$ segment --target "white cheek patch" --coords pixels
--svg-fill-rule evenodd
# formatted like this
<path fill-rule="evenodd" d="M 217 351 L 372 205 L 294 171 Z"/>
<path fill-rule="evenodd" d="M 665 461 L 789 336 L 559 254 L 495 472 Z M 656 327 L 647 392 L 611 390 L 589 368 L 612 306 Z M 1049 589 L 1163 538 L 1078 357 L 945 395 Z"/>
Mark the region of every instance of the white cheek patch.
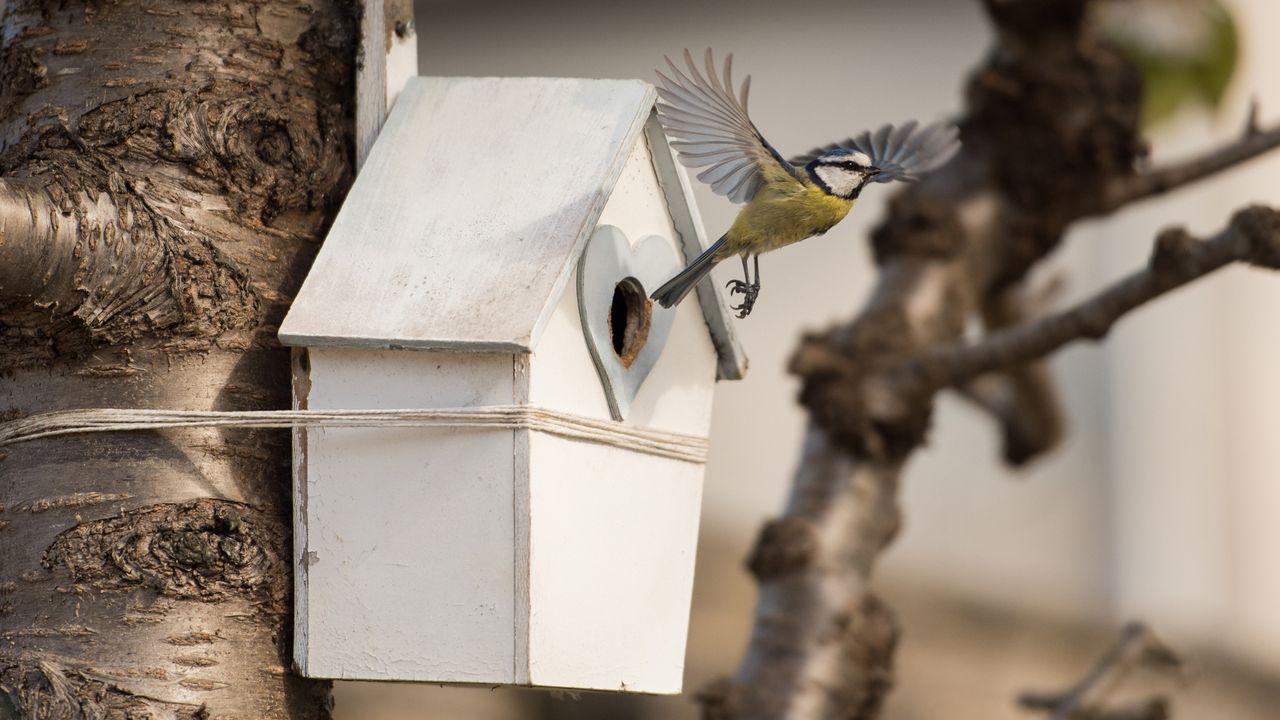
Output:
<path fill-rule="evenodd" d="M 859 186 L 863 178 L 862 172 L 845 169 L 837 166 L 817 165 L 814 171 L 835 196 L 848 196 Z"/>

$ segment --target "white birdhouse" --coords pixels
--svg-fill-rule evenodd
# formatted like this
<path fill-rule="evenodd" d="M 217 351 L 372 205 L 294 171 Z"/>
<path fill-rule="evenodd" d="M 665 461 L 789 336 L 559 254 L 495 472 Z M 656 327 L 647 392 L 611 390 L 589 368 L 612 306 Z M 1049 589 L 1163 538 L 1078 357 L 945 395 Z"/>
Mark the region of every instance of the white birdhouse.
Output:
<path fill-rule="evenodd" d="M 520 406 L 593 419 L 610 427 L 639 428 L 707 438 L 715 380 L 740 378 L 746 365 L 719 292 L 708 283 L 682 305 L 666 311 L 646 297 L 706 245 L 686 178 L 676 162 L 653 112 L 654 90 L 641 81 L 556 79 L 414 78 L 400 96 L 279 333 L 295 351 L 295 404 L 313 410 L 433 409 Z M 538 428 L 312 428 L 295 434 L 296 662 L 310 677 L 520 685 L 668 693 L 681 689 L 703 475 L 702 464 L 636 447 L 570 438 Z"/>

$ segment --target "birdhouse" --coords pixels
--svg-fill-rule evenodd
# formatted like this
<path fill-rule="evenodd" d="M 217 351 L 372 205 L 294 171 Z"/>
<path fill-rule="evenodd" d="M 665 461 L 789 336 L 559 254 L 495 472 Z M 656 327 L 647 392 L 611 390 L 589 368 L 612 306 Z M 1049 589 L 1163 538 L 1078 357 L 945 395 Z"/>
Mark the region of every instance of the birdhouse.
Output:
<path fill-rule="evenodd" d="M 665 310 L 646 297 L 705 245 L 689 186 L 655 118 L 653 88 L 642 81 L 427 77 L 411 79 L 391 113 L 279 332 L 294 348 L 294 402 L 299 409 L 338 411 L 527 408 L 541 420 L 512 428 L 475 426 L 309 428 L 295 433 L 296 663 L 310 677 L 518 685 L 671 693 L 681 689 L 703 474 L 698 458 L 660 452 L 621 431 L 707 438 L 715 380 L 741 378 L 746 365 L 720 294 L 709 283 L 677 308 Z M 587 433 L 561 433 L 567 417 L 593 423 Z"/>

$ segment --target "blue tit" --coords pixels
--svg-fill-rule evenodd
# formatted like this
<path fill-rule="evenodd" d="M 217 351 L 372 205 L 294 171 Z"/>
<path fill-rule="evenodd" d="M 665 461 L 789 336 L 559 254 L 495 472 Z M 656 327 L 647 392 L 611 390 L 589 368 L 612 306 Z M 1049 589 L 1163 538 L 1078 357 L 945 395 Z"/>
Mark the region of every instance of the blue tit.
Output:
<path fill-rule="evenodd" d="M 719 262 L 736 255 L 742 259 L 744 279 L 729 282 L 730 294 L 742 294 L 741 304 L 733 307 L 741 319 L 751 312 L 760 290 L 759 255 L 826 232 L 847 216 L 867 183 L 912 180 L 949 160 L 960 149 L 956 126 L 940 122 L 921 128 L 915 120 L 896 127 L 889 125 L 787 160 L 765 140 L 747 115 L 750 76 L 746 77 L 736 98 L 733 90 L 732 55 L 727 56 L 721 80 L 709 48 L 705 56 L 706 76 L 701 73 L 686 49 L 687 75 L 668 58 L 671 78 L 658 71 L 659 117 L 683 166 L 704 169 L 696 176 L 735 203 L 745 203 L 729 230 L 684 269 L 650 295 L 665 308 L 676 306 Z M 754 277 L 748 269 L 748 260 L 754 261 Z"/>

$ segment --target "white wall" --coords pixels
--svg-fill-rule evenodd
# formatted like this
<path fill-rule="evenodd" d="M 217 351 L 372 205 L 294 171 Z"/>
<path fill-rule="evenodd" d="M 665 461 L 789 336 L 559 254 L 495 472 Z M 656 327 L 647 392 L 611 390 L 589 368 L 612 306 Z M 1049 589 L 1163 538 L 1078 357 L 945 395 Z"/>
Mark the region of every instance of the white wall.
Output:
<path fill-rule="evenodd" d="M 1256 659 L 1280 666 L 1280 526 L 1280 373 L 1280 276 L 1239 266 L 1220 273 L 1153 306 L 1120 327 L 1105 353 L 1111 391 L 1107 408 L 1114 422 L 1112 524 L 1117 543 L 1110 557 L 1117 614 L 1145 616 L 1172 630 L 1203 641 L 1223 640 Z M 1280 204 L 1280 155 L 1274 155 L 1227 174 L 1221 180 L 1142 206 L 1108 223 L 1090 238 L 1102 249 L 1100 273 L 1112 277 L 1142 261 L 1155 231 L 1170 224 L 1186 223 L 1193 232 L 1210 233 L 1223 226 L 1235 210 L 1251 202 Z M 1234 0 L 1243 25 L 1245 65 L 1227 106 L 1219 112 L 1190 115 L 1160 136 L 1156 156 L 1182 156 L 1237 137 L 1251 97 L 1260 101 L 1263 121 L 1280 118 L 1280 89 L 1273 72 L 1280 64 L 1280 49 L 1269 35 L 1280 22 L 1280 7 L 1271 0 Z"/>
<path fill-rule="evenodd" d="M 950 398 L 942 401 L 930 447 L 913 461 L 905 487 L 906 529 L 883 566 L 891 577 L 1062 614 L 1145 616 L 1195 639 L 1225 634 L 1262 654 L 1280 645 L 1280 622 L 1269 609 L 1280 605 L 1280 564 L 1271 559 L 1280 537 L 1269 518 L 1280 505 L 1280 459 L 1271 440 L 1278 418 L 1280 327 L 1272 315 L 1280 299 L 1280 281 L 1255 272 L 1230 271 L 1122 322 L 1105 348 L 1073 347 L 1053 360 L 1073 426 L 1066 447 L 1022 474 L 1012 474 L 999 464 L 997 435 L 989 420 Z M 806 3 L 566 2 L 554 3 L 420 1 L 421 72 L 433 74 L 555 75 L 651 78 L 663 55 L 708 46 L 735 53 L 737 74 L 753 74 L 752 115 L 761 131 L 786 155 L 882 122 L 938 118 L 959 108 L 963 79 L 985 52 L 989 31 L 975 3 L 938 0 L 903 3 L 821 0 Z M 762 259 L 763 291 L 755 312 L 737 326 L 753 362 L 747 380 L 719 386 L 713 423 L 713 446 L 704 511 L 706 531 L 728 533 L 745 549 L 762 519 L 779 511 L 796 460 L 803 419 L 785 363 L 801 332 L 851 317 L 873 282 L 865 235 L 881 217 L 888 191 L 870 191 L 850 219 L 828 234 Z M 1251 199 L 1278 202 L 1279 161 L 1256 164 L 1222 182 L 1077 229 L 1049 265 L 1070 273 L 1065 303 L 1086 295 L 1143 263 L 1157 227 L 1187 221 L 1195 231 L 1220 227 L 1232 209 Z M 1218 121 L 1202 118 L 1157 138 L 1157 158 L 1233 134 L 1244 98 L 1257 93 L 1280 116 L 1280 89 L 1261 69 L 1280 67 L 1280 52 L 1254 37 L 1247 47 L 1253 68 Z M 699 185 L 697 192 L 709 235 L 720 234 L 737 208 Z M 1272 0 L 1240 0 L 1252 31 L 1278 26 L 1280 11 Z M 738 270 L 724 267 L 721 283 Z"/>

